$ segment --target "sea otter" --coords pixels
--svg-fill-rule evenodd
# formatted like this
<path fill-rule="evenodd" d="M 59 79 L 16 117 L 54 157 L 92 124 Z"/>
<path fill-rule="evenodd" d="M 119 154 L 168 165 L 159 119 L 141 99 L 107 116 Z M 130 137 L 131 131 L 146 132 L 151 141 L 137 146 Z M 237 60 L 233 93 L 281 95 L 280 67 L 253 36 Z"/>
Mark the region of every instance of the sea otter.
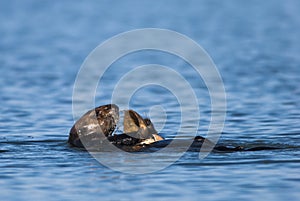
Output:
<path fill-rule="evenodd" d="M 122 134 L 114 134 L 115 129 L 119 121 L 119 109 L 117 105 L 113 104 L 109 104 L 107 105 L 100 106 L 85 113 L 73 126 L 70 131 L 68 141 L 72 146 L 90 149 L 97 149 L 104 145 L 105 140 L 121 149 L 128 151 L 142 151 L 146 148 L 152 147 L 160 149 L 169 145 L 172 140 L 166 140 L 158 134 L 154 127 L 154 126 L 150 119 L 141 117 L 138 113 L 132 110 L 124 110 L 124 118 L 123 122 L 124 130 Z M 213 151 L 222 152 L 249 151 L 256 151 L 265 150 L 280 149 L 275 147 L 260 146 L 260 147 L 245 148 L 241 146 L 235 146 L 237 147 L 215 145 L 207 139 L 201 136 L 196 136 L 193 140 L 191 145 L 187 151 L 200 151 L 200 149 L 205 140 L 213 146 Z M 178 140 L 178 145 L 180 145 L 180 140 Z"/>
<path fill-rule="evenodd" d="M 152 143 L 157 141 L 164 140 L 161 136 L 158 135 L 156 130 L 155 130 L 154 126 L 149 118 L 143 118 L 136 112 L 132 110 L 124 110 L 124 134 L 113 134 L 119 120 L 119 109 L 117 105 L 111 104 L 107 105 L 100 106 L 89 111 L 82 116 L 73 126 L 70 131 L 69 136 L 68 142 L 72 145 L 76 147 L 86 148 L 88 149 L 103 145 L 104 139 L 106 139 L 112 144 L 118 147 L 129 151 L 131 147 L 133 151 L 135 151 L 144 146 Z"/>

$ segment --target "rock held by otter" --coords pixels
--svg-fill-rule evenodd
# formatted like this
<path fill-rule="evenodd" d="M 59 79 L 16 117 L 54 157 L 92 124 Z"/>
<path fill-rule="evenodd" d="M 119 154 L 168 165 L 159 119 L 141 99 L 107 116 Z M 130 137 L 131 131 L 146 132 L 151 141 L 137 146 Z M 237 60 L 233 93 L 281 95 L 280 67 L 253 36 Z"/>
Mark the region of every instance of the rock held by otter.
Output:
<path fill-rule="evenodd" d="M 119 119 L 119 109 L 117 105 L 111 104 L 100 106 L 89 111 L 82 116 L 73 126 L 70 131 L 69 136 L 68 142 L 72 145 L 78 147 L 82 147 L 87 146 L 89 147 L 94 146 L 98 146 L 101 141 L 112 134 L 115 129 Z"/>

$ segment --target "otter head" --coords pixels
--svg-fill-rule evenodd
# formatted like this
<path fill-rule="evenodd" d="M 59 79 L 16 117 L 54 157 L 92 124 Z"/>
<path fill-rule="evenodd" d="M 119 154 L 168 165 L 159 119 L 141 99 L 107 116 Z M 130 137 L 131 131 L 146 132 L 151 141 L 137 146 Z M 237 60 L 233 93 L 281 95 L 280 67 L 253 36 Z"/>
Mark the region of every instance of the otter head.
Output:
<path fill-rule="evenodd" d="M 145 140 L 141 143 L 148 144 L 152 143 L 156 141 L 163 140 L 163 138 L 157 134 L 157 132 L 154 127 L 154 126 L 149 118 L 143 118 L 136 112 L 132 110 L 125 110 L 124 115 L 124 133 L 125 133 L 133 137 L 140 139 L 144 139 Z"/>

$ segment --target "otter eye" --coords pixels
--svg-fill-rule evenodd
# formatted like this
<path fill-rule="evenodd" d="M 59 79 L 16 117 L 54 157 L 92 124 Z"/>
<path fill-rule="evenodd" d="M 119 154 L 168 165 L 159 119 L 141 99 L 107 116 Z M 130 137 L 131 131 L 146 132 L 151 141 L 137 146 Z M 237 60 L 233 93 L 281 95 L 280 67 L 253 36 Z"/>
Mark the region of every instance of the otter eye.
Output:
<path fill-rule="evenodd" d="M 151 125 L 151 120 L 147 118 L 144 119 L 144 120 L 147 126 Z"/>

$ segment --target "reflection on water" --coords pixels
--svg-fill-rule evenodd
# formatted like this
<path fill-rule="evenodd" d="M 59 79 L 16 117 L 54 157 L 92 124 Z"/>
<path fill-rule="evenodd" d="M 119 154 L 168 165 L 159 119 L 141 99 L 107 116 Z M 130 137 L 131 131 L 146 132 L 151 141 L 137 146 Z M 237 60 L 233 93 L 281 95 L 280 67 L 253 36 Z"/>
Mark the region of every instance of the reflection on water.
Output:
<path fill-rule="evenodd" d="M 231 198 L 249 200 L 264 198 L 273 200 L 294 199 L 299 198 L 299 135 L 300 131 L 298 123 L 300 117 L 299 62 L 299 2 L 295 0 L 289 1 L 262 2 L 258 1 L 245 2 L 231 1 L 195 1 L 183 2 L 179 1 L 145 2 L 106 1 L 85 3 L 81 2 L 23 1 L 0 1 L 0 75 L 0 95 L 2 106 L 0 110 L 0 182 L 1 200 L 52 200 L 97 199 L 116 200 L 149 199 L 226 200 Z M 134 176 L 113 171 L 97 162 L 89 153 L 69 147 L 66 141 L 69 130 L 73 123 L 72 112 L 72 87 L 81 64 L 90 51 L 106 39 L 120 32 L 143 27 L 168 28 L 187 35 L 203 46 L 214 60 L 223 78 L 227 94 L 227 115 L 224 131 L 220 140 L 220 144 L 250 147 L 260 145 L 278 146 L 285 149 L 252 152 L 212 153 L 203 160 L 198 160 L 198 152 L 188 152 L 172 165 L 156 173 Z M 184 61 L 174 56 L 159 52 L 148 51 L 137 54 L 129 55 L 115 62 L 101 80 L 107 90 L 96 90 L 96 105 L 109 103 L 112 88 L 122 75 L 137 66 L 154 63 L 171 67 L 181 73 L 194 89 L 199 101 L 200 113 L 200 122 L 198 133 L 203 135 L 207 130 L 210 119 L 210 102 L 209 95 L 203 81 L 195 78 L 195 71 Z M 149 114 L 151 107 L 159 105 L 163 106 L 167 120 L 161 134 L 168 139 L 174 137 L 179 127 L 181 113 L 176 98 L 158 86 L 145 87 L 136 93 L 131 101 L 131 107 L 140 113 Z M 134 159 L 125 161 L 122 155 L 109 154 L 104 159 L 113 158 L 130 165 Z M 171 153 L 159 156 L 155 160 L 163 163 L 170 160 Z M 164 120 L 164 115 L 160 116 L 155 113 L 153 122 L 160 122 Z M 141 161 L 139 165 L 148 167 L 152 164 Z M 191 133 L 188 137 L 193 137 L 196 133 Z M 189 120 L 183 126 L 189 126 Z"/>

